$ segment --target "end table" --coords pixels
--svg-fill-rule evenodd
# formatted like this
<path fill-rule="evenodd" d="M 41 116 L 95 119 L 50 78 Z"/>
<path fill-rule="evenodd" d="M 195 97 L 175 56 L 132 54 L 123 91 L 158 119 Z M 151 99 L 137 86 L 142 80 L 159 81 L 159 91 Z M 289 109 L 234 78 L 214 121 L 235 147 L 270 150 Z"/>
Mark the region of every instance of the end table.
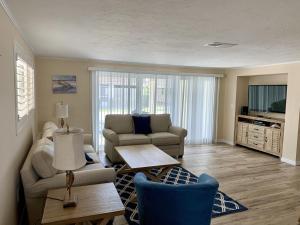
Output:
<path fill-rule="evenodd" d="M 78 199 L 78 203 L 76 207 L 63 208 L 63 202 L 57 199 L 63 199 L 65 194 L 66 189 L 64 188 L 49 190 L 47 195 L 47 199 L 45 205 L 42 221 L 42 225 L 55 225 L 76 224 L 80 224 L 85 223 L 90 221 L 99 225 L 105 225 L 112 219 L 116 216 L 124 215 L 125 211 L 125 208 L 113 183 L 103 183 L 105 184 L 100 184 L 84 186 L 74 187 L 71 189 L 73 194 L 77 195 Z"/>

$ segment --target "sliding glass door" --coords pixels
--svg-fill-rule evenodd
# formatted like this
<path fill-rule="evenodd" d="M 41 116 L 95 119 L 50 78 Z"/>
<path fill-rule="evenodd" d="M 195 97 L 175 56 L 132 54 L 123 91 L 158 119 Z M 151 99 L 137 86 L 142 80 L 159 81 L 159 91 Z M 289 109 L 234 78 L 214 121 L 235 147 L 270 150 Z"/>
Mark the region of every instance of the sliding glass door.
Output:
<path fill-rule="evenodd" d="M 95 144 L 98 148 L 103 145 L 102 130 L 104 126 L 105 115 L 109 114 L 158 113 L 170 113 L 173 124 L 188 129 L 188 135 L 186 139 L 186 143 L 191 144 L 197 144 L 212 143 L 214 139 L 217 103 L 218 81 L 218 77 L 206 76 L 169 75 L 155 74 L 135 73 L 100 71 L 92 71 L 92 84 L 93 126 L 94 140 Z"/>

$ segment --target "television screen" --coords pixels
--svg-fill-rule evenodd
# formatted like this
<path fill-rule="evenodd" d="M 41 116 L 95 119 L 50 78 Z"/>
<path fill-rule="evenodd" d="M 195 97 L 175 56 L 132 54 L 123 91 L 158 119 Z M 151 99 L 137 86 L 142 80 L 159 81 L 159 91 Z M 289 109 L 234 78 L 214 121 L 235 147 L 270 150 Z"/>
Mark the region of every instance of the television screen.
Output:
<path fill-rule="evenodd" d="M 286 105 L 287 85 L 249 85 L 248 88 L 248 103 L 249 111 L 260 112 L 286 113 L 285 112 Z"/>

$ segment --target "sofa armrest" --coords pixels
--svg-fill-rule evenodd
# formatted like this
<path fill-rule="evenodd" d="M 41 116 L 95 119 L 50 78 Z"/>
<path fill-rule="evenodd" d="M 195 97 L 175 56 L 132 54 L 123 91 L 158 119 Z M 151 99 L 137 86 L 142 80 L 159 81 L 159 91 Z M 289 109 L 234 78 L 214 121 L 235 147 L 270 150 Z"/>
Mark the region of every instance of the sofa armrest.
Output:
<path fill-rule="evenodd" d="M 91 133 L 84 133 L 83 136 L 84 140 L 84 144 L 94 145 L 93 144 L 93 138 Z"/>
<path fill-rule="evenodd" d="M 172 126 L 170 126 L 169 131 L 171 133 L 177 135 L 181 138 L 184 139 L 187 135 L 187 130 L 183 128 Z"/>
<path fill-rule="evenodd" d="M 104 137 L 114 144 L 117 145 L 119 144 L 119 139 L 117 134 L 113 130 L 107 129 L 103 129 L 103 131 L 102 132 Z"/>
<path fill-rule="evenodd" d="M 114 169 L 115 168 L 99 168 L 101 169 L 96 169 L 79 171 L 75 171 L 74 174 L 75 178 L 74 182 L 74 186 L 80 186 L 96 184 L 112 182 L 114 182 L 116 177 L 116 173 Z M 66 174 L 64 173 L 59 173 L 61 174 L 57 174 L 51 178 L 41 179 L 31 186 L 29 190 L 27 190 L 27 197 L 45 197 L 49 189 L 63 188 L 66 187 Z"/>

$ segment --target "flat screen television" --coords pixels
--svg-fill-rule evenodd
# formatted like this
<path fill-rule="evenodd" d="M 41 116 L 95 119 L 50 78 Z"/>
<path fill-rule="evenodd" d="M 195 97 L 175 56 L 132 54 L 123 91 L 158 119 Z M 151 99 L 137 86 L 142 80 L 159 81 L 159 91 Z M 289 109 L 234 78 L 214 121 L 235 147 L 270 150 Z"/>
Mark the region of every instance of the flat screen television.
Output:
<path fill-rule="evenodd" d="M 287 86 L 288 85 L 249 85 L 248 88 L 248 104 L 249 112 L 258 112 L 279 113 L 285 113 L 286 104 Z"/>

